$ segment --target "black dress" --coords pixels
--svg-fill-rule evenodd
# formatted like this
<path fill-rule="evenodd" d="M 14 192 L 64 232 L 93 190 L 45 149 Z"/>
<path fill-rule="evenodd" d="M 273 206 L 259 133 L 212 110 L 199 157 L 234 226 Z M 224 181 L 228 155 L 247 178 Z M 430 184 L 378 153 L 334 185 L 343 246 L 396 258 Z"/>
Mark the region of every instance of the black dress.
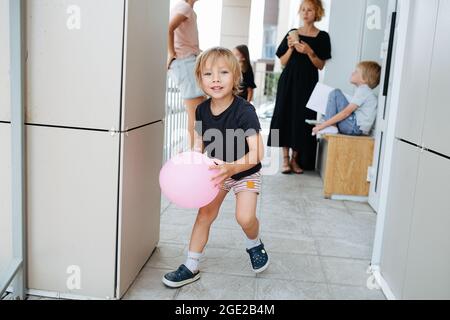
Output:
<path fill-rule="evenodd" d="M 313 64 L 307 55 L 299 53 L 294 50 L 279 79 L 276 102 L 273 116 L 271 124 L 271 130 L 268 142 L 268 146 L 277 147 L 287 147 L 299 152 L 299 159 L 298 163 L 303 170 L 315 170 L 317 142 L 316 137 L 312 136 L 312 126 L 305 123 L 306 119 L 316 120 L 317 113 L 305 107 L 319 79 L 319 73 L 317 68 Z M 331 46 L 328 32 L 320 31 L 317 37 L 300 36 L 300 40 L 307 43 L 321 60 L 327 60 L 331 58 Z M 288 48 L 287 34 L 277 51 L 276 55 L 280 58 L 287 52 Z M 279 129 L 279 144 L 276 140 L 272 130 Z"/>
<path fill-rule="evenodd" d="M 258 88 L 257 87 L 254 81 L 254 75 L 253 70 L 250 66 L 247 71 L 242 74 L 242 80 L 240 84 L 240 92 L 238 95 L 243 98 L 243 99 L 248 100 L 248 90 L 249 88 L 254 89 Z"/>

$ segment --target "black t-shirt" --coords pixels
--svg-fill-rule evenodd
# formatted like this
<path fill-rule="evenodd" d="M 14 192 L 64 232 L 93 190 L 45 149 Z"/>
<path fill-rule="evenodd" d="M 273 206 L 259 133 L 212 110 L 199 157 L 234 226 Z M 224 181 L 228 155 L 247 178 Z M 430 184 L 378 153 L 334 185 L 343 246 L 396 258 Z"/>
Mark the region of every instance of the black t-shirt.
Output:
<path fill-rule="evenodd" d="M 235 97 L 230 107 L 225 110 L 222 114 L 216 116 L 211 113 L 211 99 L 204 102 L 197 107 L 196 114 L 196 124 L 195 128 L 197 133 L 202 136 L 203 143 L 208 156 L 214 158 L 227 162 L 234 162 L 244 157 L 249 151 L 249 147 L 246 138 L 258 134 L 261 130 L 260 123 L 254 107 L 249 103 L 240 97 Z M 260 171 L 262 167 L 260 162 L 252 168 L 231 177 L 235 180 L 239 180 Z"/>
<path fill-rule="evenodd" d="M 248 99 L 248 88 L 250 88 L 254 89 L 257 87 L 254 81 L 254 74 L 252 68 L 250 67 L 247 71 L 242 74 L 242 80 L 240 84 L 240 88 L 241 92 L 238 95 L 246 100 Z"/>

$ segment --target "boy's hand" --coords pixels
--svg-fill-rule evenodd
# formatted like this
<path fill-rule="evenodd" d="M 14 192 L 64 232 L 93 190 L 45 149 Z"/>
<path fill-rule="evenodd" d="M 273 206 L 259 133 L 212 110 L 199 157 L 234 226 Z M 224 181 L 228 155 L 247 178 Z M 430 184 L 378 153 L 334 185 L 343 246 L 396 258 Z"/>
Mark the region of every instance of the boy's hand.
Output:
<path fill-rule="evenodd" d="M 312 135 L 315 136 L 322 130 L 325 129 L 320 125 L 318 125 L 314 127 L 312 131 Z"/>
<path fill-rule="evenodd" d="M 209 169 L 212 170 L 217 170 L 218 172 L 219 173 L 212 178 L 211 177 L 211 181 L 213 181 L 215 185 L 215 187 L 221 186 L 225 180 L 235 175 L 234 168 L 233 164 L 226 163 L 217 159 L 214 159 L 215 165 L 210 166 Z"/>

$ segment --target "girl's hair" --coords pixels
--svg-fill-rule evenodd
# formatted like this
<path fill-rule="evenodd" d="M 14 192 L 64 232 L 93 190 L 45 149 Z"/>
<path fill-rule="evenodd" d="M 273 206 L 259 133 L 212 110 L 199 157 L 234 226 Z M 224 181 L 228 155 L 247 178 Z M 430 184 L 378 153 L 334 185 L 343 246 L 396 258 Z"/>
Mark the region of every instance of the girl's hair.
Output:
<path fill-rule="evenodd" d="M 323 4 L 321 0 L 303 0 L 300 6 L 300 8 L 299 12 L 300 12 L 304 4 L 308 2 L 308 3 L 312 4 L 315 9 L 316 13 L 315 21 L 317 22 L 322 20 L 322 19 L 325 15 L 325 10 Z"/>
<path fill-rule="evenodd" d="M 241 68 L 239 63 L 233 53 L 229 49 L 222 47 L 214 47 L 203 52 L 197 59 L 195 69 L 195 74 L 198 85 L 202 88 L 202 74 L 207 62 L 211 59 L 213 64 L 220 58 L 224 59 L 231 71 L 233 76 L 234 81 L 233 90 L 233 95 L 238 95 L 240 91 L 241 72 Z"/>
<path fill-rule="evenodd" d="M 370 88 L 373 89 L 377 87 L 380 81 L 381 71 L 381 67 L 377 62 L 373 61 L 361 61 L 357 66 L 361 71 L 363 80 L 365 80 Z"/>
<path fill-rule="evenodd" d="M 249 51 L 248 47 L 245 45 L 240 45 L 234 48 L 239 51 L 243 56 L 245 60 L 243 62 L 242 72 L 247 72 L 248 70 L 252 70 L 252 68 Z"/>

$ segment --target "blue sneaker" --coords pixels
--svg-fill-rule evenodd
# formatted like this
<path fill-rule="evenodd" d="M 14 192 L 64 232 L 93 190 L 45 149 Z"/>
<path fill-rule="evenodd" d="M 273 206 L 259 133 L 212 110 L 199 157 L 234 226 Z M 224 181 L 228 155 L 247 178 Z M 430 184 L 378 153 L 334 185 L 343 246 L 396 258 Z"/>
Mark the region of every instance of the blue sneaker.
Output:
<path fill-rule="evenodd" d="M 163 277 L 162 282 L 167 286 L 173 288 L 178 288 L 186 285 L 196 281 L 200 279 L 200 273 L 198 270 L 195 274 L 190 271 L 183 263 L 176 271 L 168 273 Z"/>
<path fill-rule="evenodd" d="M 261 245 L 258 246 L 251 249 L 246 250 L 249 255 L 250 255 L 250 259 L 252 266 L 253 271 L 256 273 L 260 273 L 264 271 L 268 268 L 269 264 L 269 258 L 267 253 L 264 247 L 264 245 L 261 241 Z"/>

